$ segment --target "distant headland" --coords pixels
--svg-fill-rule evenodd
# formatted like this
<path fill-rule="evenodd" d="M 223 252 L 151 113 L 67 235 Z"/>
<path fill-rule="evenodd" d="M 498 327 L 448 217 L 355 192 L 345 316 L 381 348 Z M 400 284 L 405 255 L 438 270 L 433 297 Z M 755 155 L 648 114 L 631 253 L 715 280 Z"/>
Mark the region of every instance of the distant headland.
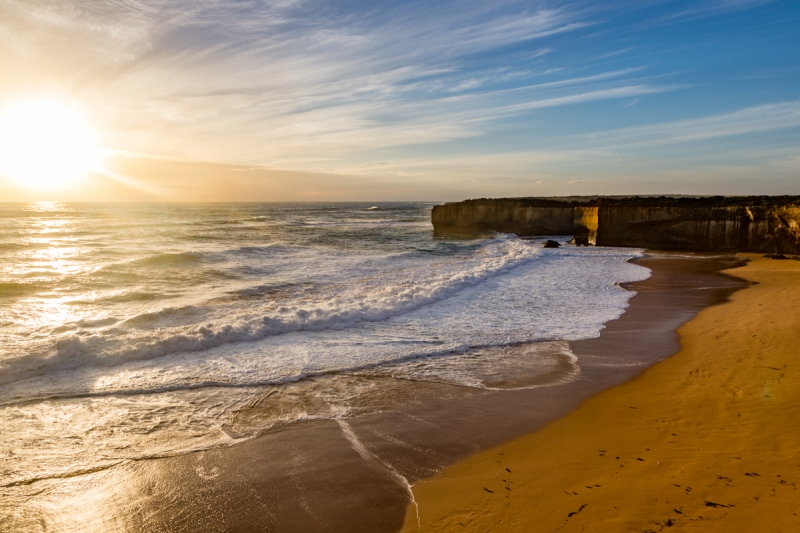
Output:
<path fill-rule="evenodd" d="M 800 254 L 800 196 L 719 196 L 697 197 L 682 196 L 638 197 L 585 196 L 577 197 L 474 199 L 434 206 L 432 213 L 433 230 L 440 233 L 485 231 L 490 230 L 526 236 L 574 236 L 574 244 L 585 245 L 637 247 L 671 250 L 772 253 Z"/>

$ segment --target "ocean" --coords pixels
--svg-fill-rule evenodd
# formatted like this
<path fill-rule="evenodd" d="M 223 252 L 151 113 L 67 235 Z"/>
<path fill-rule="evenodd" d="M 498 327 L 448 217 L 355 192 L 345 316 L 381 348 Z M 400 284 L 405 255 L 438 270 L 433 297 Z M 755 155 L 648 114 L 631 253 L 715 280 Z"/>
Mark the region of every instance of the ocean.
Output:
<path fill-rule="evenodd" d="M 0 514 L 7 513 L 40 482 L 108 469 L 133 460 L 182 454 L 222 446 L 232 446 L 289 424 L 316 419 L 348 420 L 389 402 L 403 402 L 402 389 L 389 397 L 379 389 L 388 377 L 397 382 L 428 381 L 480 389 L 511 389 L 544 387 L 578 378 L 581 363 L 570 351 L 567 341 L 597 337 L 606 322 L 621 316 L 633 294 L 619 284 L 646 279 L 651 271 L 628 261 L 643 255 L 642 250 L 570 246 L 544 250 L 543 239 L 491 233 L 471 237 L 435 235 L 430 222 L 431 203 L 56 204 L 0 204 L 0 487 Z M 258 416 L 245 416 L 256 404 Z"/>

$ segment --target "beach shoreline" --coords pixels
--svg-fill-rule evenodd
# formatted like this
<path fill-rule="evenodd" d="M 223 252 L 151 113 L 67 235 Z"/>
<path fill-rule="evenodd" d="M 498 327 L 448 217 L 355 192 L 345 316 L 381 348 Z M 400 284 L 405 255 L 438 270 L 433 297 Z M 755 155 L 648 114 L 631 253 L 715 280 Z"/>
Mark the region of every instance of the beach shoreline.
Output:
<path fill-rule="evenodd" d="M 654 365 L 633 380 L 604 390 L 586 400 L 574 411 L 539 430 L 481 452 L 413 486 L 416 505 L 408 508 L 403 531 L 662 531 L 788 531 L 800 528 L 795 483 L 800 482 L 798 410 L 800 372 L 798 306 L 800 291 L 800 265 L 793 261 L 774 261 L 749 254 L 750 263 L 726 272 L 751 284 L 746 290 L 735 292 L 726 303 L 706 308 L 679 329 L 681 348 L 678 353 Z"/>
<path fill-rule="evenodd" d="M 423 480 L 475 454 L 531 432 L 573 411 L 584 399 L 641 373 L 646 367 L 678 351 L 676 328 L 706 307 L 723 301 L 745 283 L 718 272 L 742 261 L 732 256 L 649 252 L 636 262 L 653 270 L 649 280 L 624 285 L 637 292 L 620 318 L 607 323 L 597 338 L 565 343 L 535 343 L 536 349 L 568 350 L 579 364 L 579 372 L 560 384 L 516 390 L 484 390 L 447 384 L 370 377 L 366 380 L 381 394 L 370 397 L 370 413 L 338 420 L 309 420 L 276 429 L 236 445 L 121 464 L 107 470 L 31 485 L 30 519 L 42 517 L 62 531 L 229 531 L 397 531 L 402 527 L 408 504 Z M 235 416 L 258 416 L 258 409 L 276 407 L 256 402 L 252 410 Z M 351 377 L 333 375 L 347 386 Z"/>

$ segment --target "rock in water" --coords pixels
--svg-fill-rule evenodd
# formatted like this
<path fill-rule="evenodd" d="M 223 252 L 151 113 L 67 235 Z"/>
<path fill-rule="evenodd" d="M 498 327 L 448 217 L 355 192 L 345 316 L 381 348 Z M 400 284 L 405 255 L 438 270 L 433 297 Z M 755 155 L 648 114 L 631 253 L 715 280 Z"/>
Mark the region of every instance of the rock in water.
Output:
<path fill-rule="evenodd" d="M 543 247 L 546 248 L 558 248 L 562 245 L 558 242 L 553 240 L 548 240 L 544 243 Z"/>

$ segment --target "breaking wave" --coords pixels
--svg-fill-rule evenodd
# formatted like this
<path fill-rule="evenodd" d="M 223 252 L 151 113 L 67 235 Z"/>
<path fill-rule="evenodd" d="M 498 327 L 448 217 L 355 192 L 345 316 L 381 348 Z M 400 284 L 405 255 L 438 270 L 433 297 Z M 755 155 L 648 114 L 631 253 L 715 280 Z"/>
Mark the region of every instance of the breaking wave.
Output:
<path fill-rule="evenodd" d="M 540 257 L 539 248 L 513 237 L 502 237 L 486 243 L 468 256 L 453 258 L 423 268 L 411 267 L 318 288 L 314 298 L 295 294 L 288 298 L 264 298 L 255 304 L 240 302 L 217 306 L 212 303 L 164 309 L 131 317 L 120 324 L 97 333 L 87 332 L 65 335 L 51 344 L 24 356 L 5 360 L 0 367 L 0 383 L 7 383 L 45 372 L 88 366 L 104 367 L 157 358 L 174 353 L 203 351 L 226 344 L 253 341 L 290 332 L 348 328 L 360 322 L 377 322 L 412 311 L 450 297 L 468 288 L 483 283 Z M 196 253 L 164 254 L 149 260 L 170 263 L 198 260 Z"/>

